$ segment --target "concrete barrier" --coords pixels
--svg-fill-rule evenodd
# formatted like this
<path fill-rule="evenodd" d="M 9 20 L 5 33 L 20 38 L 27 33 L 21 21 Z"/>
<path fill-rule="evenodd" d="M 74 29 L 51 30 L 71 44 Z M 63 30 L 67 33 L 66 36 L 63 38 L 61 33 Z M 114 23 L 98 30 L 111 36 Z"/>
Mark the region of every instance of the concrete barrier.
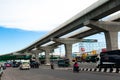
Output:
<path fill-rule="evenodd" d="M 4 68 L 0 67 L 0 80 L 1 80 L 1 78 L 3 73 L 3 69 Z"/>

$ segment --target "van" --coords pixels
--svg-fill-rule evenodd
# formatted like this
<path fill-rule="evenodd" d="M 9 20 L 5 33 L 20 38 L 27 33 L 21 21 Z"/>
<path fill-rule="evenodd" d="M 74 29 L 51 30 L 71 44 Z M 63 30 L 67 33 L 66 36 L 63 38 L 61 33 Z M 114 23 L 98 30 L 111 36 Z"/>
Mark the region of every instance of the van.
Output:
<path fill-rule="evenodd" d="M 19 69 L 20 67 L 20 70 L 26 69 L 29 70 L 30 68 L 30 61 L 28 60 L 21 60 L 21 63 Z"/>

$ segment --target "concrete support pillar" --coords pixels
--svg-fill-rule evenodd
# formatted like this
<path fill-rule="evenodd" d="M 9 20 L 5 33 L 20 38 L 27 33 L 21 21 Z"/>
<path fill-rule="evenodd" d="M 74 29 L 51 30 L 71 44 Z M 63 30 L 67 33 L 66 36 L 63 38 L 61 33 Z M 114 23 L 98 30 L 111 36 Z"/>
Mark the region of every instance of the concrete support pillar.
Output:
<path fill-rule="evenodd" d="M 41 49 L 45 51 L 45 61 L 46 65 L 50 65 L 50 53 L 52 53 L 54 48 L 55 47 L 50 46 L 46 46 L 44 47 L 40 47 Z"/>
<path fill-rule="evenodd" d="M 45 59 L 46 65 L 48 64 L 49 66 L 50 62 L 50 55 L 51 51 L 52 50 L 49 49 L 45 50 L 46 54 L 45 52 L 45 57 L 46 61 Z"/>
<path fill-rule="evenodd" d="M 70 61 L 70 65 L 72 65 L 73 64 L 72 59 L 72 44 L 83 41 L 83 39 L 79 39 L 69 38 L 61 38 L 57 39 L 54 38 L 50 40 L 60 43 L 63 43 L 65 46 L 65 52 L 66 50 L 65 57 L 68 58 Z"/>
<path fill-rule="evenodd" d="M 70 61 L 71 66 L 72 64 L 72 58 L 73 60 L 72 55 L 72 44 L 65 44 L 65 53 L 66 51 L 65 57 L 69 59 Z"/>
<path fill-rule="evenodd" d="M 114 50 L 118 49 L 118 33 L 120 30 L 120 22 L 115 22 L 101 21 L 94 21 L 91 20 L 87 21 L 83 24 L 97 30 L 102 31 L 100 32 L 104 32 L 106 41 L 107 50 Z"/>
<path fill-rule="evenodd" d="M 40 63 L 39 57 L 39 53 L 35 53 L 35 58 L 36 62 Z"/>
<path fill-rule="evenodd" d="M 105 32 L 106 44 L 108 52 L 110 50 L 114 50 L 118 49 L 118 32 L 114 32 L 108 31 L 110 32 Z"/>

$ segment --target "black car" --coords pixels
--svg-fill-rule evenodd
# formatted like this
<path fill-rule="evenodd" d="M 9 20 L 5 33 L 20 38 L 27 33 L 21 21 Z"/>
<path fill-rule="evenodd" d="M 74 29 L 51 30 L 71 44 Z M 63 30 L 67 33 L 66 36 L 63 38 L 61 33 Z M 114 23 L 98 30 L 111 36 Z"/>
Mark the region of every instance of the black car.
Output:
<path fill-rule="evenodd" d="M 62 59 L 58 60 L 58 66 L 61 67 L 66 67 L 70 66 L 70 64 L 69 59 Z"/>
<path fill-rule="evenodd" d="M 30 63 L 31 68 L 39 68 L 39 64 L 40 65 L 38 62 L 34 61 Z"/>
<path fill-rule="evenodd" d="M 17 67 L 16 68 L 19 67 L 21 63 L 22 62 L 13 62 L 12 67 L 15 67 L 13 68 Z"/>

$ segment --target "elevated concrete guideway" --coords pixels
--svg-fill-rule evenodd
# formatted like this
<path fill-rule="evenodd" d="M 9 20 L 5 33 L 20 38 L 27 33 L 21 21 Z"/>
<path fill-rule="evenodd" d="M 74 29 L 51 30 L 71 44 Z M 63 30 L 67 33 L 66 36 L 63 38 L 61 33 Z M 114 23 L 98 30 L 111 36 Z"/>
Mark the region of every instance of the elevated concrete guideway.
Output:
<path fill-rule="evenodd" d="M 49 34 L 43 37 L 39 40 L 26 48 L 23 49 L 17 52 L 24 52 L 24 51 L 33 49 L 35 47 L 39 47 L 44 44 L 50 41 L 51 38 L 58 38 L 68 33 L 78 29 L 84 26 L 84 24 L 82 24 L 86 21 L 91 20 L 98 20 L 107 16 L 119 10 L 120 8 L 120 1 L 118 0 L 99 0 L 98 2 L 93 5 L 82 12 L 81 12 L 62 25 L 60 25 L 56 31 L 56 29 L 49 33 L 47 33 Z M 91 29 L 92 30 L 87 31 L 89 32 L 93 32 L 93 34 L 98 32 L 100 31 L 96 30 L 95 31 Z M 86 14 L 85 12 L 86 10 Z M 83 35 L 82 37 L 84 37 Z"/>

